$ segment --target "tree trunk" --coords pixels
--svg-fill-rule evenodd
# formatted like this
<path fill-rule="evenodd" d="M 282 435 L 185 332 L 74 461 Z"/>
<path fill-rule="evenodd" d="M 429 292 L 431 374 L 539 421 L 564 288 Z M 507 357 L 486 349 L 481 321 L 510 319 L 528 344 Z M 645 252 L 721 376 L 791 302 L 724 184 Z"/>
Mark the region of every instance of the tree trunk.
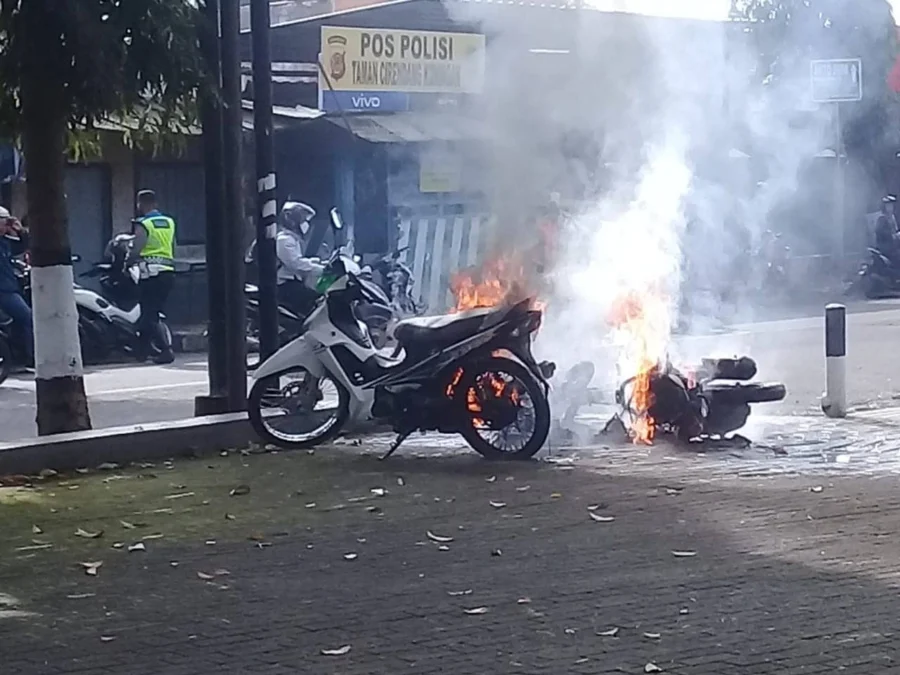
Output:
<path fill-rule="evenodd" d="M 26 175 L 27 205 L 31 238 L 32 294 L 35 340 L 37 419 L 38 435 L 45 435 L 90 429 L 91 425 L 83 378 L 83 368 L 73 287 L 74 279 L 68 233 L 64 187 L 67 133 L 67 120 L 63 86 L 49 78 L 30 77 L 22 86 L 23 148 L 27 164 Z"/>

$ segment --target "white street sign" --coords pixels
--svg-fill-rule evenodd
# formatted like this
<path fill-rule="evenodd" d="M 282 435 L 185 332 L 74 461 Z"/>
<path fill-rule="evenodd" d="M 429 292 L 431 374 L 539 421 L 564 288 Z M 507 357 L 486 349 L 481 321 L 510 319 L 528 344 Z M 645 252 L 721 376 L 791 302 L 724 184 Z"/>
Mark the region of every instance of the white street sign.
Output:
<path fill-rule="evenodd" d="M 862 100 L 862 61 L 858 58 L 815 60 L 810 62 L 810 71 L 812 98 L 814 102 L 821 103 L 854 102 Z"/>

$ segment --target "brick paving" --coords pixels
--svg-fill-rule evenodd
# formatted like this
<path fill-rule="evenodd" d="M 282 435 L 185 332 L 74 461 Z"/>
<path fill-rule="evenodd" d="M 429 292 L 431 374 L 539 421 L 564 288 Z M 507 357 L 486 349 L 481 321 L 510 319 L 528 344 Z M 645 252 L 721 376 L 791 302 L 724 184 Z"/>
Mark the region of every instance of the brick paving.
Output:
<path fill-rule="evenodd" d="M 624 673 L 664 672 L 702 675 L 900 672 L 894 636 L 900 622 L 895 610 L 900 558 L 900 499 L 893 479 L 854 477 L 710 477 L 692 462 L 678 471 L 670 462 L 634 475 L 623 469 L 488 464 L 469 455 L 436 459 L 399 459 L 389 462 L 320 453 L 203 459 L 181 464 L 70 478 L 0 497 L 5 518 L 0 553 L 0 650 L 3 675 L 71 674 L 194 675 L 233 673 L 371 674 Z M 145 552 L 111 548 L 117 540 L 127 545 L 145 537 Z M 103 560 L 98 576 L 87 576 L 77 563 Z M 35 615 L 3 619 L 3 593 L 8 607 Z M 106 530 L 97 540 L 72 535 L 79 526 L 89 532 Z"/>

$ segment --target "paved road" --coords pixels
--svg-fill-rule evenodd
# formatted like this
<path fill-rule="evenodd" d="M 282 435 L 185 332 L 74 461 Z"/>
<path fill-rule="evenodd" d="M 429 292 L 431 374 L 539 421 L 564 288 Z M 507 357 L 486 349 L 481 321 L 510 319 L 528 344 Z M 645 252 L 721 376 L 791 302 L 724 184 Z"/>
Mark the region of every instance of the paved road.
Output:
<path fill-rule="evenodd" d="M 120 365 L 89 368 L 85 378 L 93 423 L 97 428 L 186 418 L 193 415 L 193 398 L 208 391 L 207 371 L 205 357 L 197 355 L 179 357 L 176 362 L 168 366 L 146 365 Z M 34 436 L 34 377 L 12 377 L 0 387 L 0 440 L 6 441 Z"/>
<path fill-rule="evenodd" d="M 810 317 L 734 326 L 730 332 L 697 338 L 679 338 L 678 346 L 685 359 L 713 354 L 749 353 L 759 361 L 761 378 L 786 381 L 790 395 L 784 403 L 764 406 L 767 413 L 818 413 L 818 400 L 824 385 L 824 356 L 822 317 Z M 87 375 L 87 386 L 95 428 L 178 419 L 193 415 L 193 398 L 208 391 L 205 356 L 180 357 L 172 366 L 145 365 L 92 368 Z M 890 403 L 900 390 L 900 359 L 895 358 L 900 330 L 900 311 L 896 300 L 854 306 L 849 319 L 848 389 L 851 402 L 857 406 Z M 34 386 L 32 378 L 12 378 L 0 387 L 0 442 L 34 435 Z M 558 359 L 564 364 L 585 357 L 588 344 L 557 343 L 552 353 L 538 354 L 543 358 Z M 600 349 L 597 385 L 612 387 L 616 379 L 613 362 Z"/>
<path fill-rule="evenodd" d="M 602 468 L 487 464 L 471 456 L 378 462 L 321 452 L 245 457 L 234 455 L 49 482 L 38 488 L 0 491 L 5 532 L 0 544 L 0 644 L 4 675 L 78 675 L 375 674 L 414 673 L 418 675 L 668 673 L 686 675 L 900 672 L 895 632 L 896 579 L 900 569 L 900 503 L 894 481 L 845 476 L 746 478 L 715 474 L 685 455 L 648 463 L 636 474 L 625 463 Z M 91 563 L 97 576 L 88 576 L 82 563 Z"/>

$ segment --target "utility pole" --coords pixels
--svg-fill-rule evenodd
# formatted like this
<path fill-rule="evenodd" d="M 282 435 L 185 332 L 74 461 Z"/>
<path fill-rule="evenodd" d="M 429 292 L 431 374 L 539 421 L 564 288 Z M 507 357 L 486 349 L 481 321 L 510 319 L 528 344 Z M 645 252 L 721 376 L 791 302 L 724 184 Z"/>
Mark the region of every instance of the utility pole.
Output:
<path fill-rule="evenodd" d="M 269 0 L 251 0 L 251 11 L 253 102 L 257 187 L 256 249 L 259 278 L 259 322 L 260 356 L 263 361 L 278 349 L 276 254 L 275 242 L 277 213 L 276 178 L 274 159 Z"/>
<path fill-rule="evenodd" d="M 224 193 L 222 108 L 214 93 L 207 93 L 201 100 L 200 114 L 203 133 L 203 151 L 205 183 L 206 229 L 206 269 L 208 289 L 208 365 L 209 395 L 195 397 L 195 415 L 219 414 L 228 411 L 227 398 L 226 323 L 224 311 L 216 311 L 225 295 L 224 282 L 226 275 L 226 250 L 225 233 L 222 226 L 224 221 Z M 219 0 L 206 0 L 203 9 L 204 13 L 200 36 L 201 47 L 216 91 L 222 88 L 220 41 Z"/>
<path fill-rule="evenodd" d="M 225 233 L 225 271 L 223 295 L 226 322 L 225 341 L 227 379 L 227 407 L 230 412 L 244 411 L 246 407 L 246 333 L 244 300 L 243 237 L 244 221 L 241 153 L 242 133 L 241 73 L 240 68 L 240 0 L 221 0 L 221 34 L 223 114 L 223 155 L 225 171 L 225 213 L 221 224 Z"/>

